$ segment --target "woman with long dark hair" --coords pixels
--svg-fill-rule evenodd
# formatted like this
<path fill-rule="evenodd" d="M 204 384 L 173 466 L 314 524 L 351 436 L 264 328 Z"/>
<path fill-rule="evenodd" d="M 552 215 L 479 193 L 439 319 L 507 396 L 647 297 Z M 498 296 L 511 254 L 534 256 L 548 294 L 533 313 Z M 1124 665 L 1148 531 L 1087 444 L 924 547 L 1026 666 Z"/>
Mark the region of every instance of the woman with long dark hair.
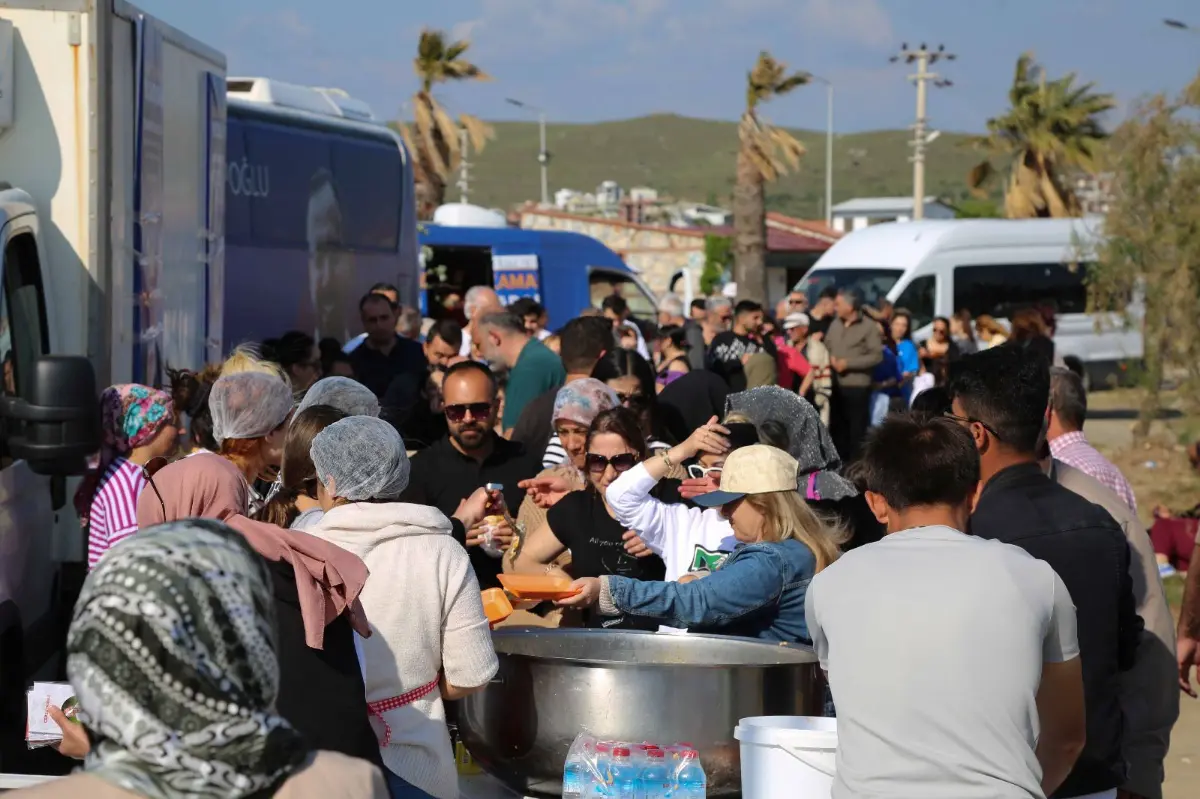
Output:
<path fill-rule="evenodd" d="M 603 382 L 615 391 L 621 401 L 622 406 L 634 412 L 639 420 L 645 441 L 651 453 L 658 452 L 669 448 L 657 401 L 657 388 L 654 370 L 646 360 L 635 351 L 617 348 L 605 354 L 593 369 L 592 377 Z"/>
<path fill-rule="evenodd" d="M 686 331 L 684 327 L 679 325 L 666 325 L 659 330 L 659 350 L 660 358 L 657 377 L 657 390 L 660 391 L 675 380 L 691 371 L 689 356 L 690 345 L 686 338 Z"/>
<path fill-rule="evenodd" d="M 317 494 L 318 481 L 310 450 L 313 439 L 324 429 L 347 416 L 343 411 L 328 405 L 314 405 L 298 413 L 290 423 L 284 443 L 279 489 L 255 516 L 258 520 L 287 528 L 305 530 L 319 521 L 323 514 Z"/>
<path fill-rule="evenodd" d="M 513 559 L 505 559 L 506 571 L 534 574 L 556 573 L 577 578 L 621 575 L 641 580 L 662 580 L 666 567 L 658 556 L 639 558 L 626 552 L 623 537 L 627 529 L 615 519 L 605 495 L 608 486 L 620 475 L 647 458 L 648 453 L 638 416 L 630 409 L 622 407 L 602 412 L 593 421 L 588 435 L 585 465 L 587 487 L 564 495 L 547 513 L 545 525 L 531 531 Z M 605 619 L 598 614 L 587 612 L 584 616 L 584 626 L 654 629 L 658 624 L 632 618 Z M 571 556 L 570 575 L 552 564 L 568 550 Z"/>

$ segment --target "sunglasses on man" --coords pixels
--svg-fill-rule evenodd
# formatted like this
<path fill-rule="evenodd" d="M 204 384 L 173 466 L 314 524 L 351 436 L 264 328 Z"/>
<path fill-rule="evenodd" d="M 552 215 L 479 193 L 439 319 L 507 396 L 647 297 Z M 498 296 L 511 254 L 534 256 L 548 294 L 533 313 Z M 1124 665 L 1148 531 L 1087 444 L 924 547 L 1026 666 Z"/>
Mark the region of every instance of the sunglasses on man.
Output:
<path fill-rule="evenodd" d="M 444 412 L 447 419 L 451 422 L 457 423 L 461 422 L 465 419 L 468 412 L 471 414 L 472 418 L 477 420 L 487 418 L 490 414 L 492 410 L 492 403 L 486 402 L 454 404 L 444 406 Z"/>
<path fill-rule="evenodd" d="M 586 453 L 585 468 L 592 474 L 601 474 L 611 465 L 615 472 L 619 474 L 626 472 L 638 463 L 638 457 L 633 453 L 624 453 L 610 457 L 594 453 Z"/>

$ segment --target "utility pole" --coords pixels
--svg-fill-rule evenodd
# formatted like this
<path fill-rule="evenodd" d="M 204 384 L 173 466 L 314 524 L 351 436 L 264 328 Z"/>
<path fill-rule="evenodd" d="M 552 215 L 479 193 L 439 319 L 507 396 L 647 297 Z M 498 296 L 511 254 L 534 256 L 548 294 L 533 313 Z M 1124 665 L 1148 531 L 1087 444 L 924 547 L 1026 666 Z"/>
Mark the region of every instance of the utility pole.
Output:
<path fill-rule="evenodd" d="M 935 73 L 929 71 L 929 67 L 941 60 L 955 61 L 956 55 L 946 52 L 944 45 L 938 45 L 937 50 L 931 50 L 923 42 L 917 50 L 910 50 L 906 44 L 902 44 L 900 53 L 890 58 L 891 63 L 916 64 L 917 73 L 908 77 L 917 87 L 916 116 L 913 139 L 910 143 L 913 148 L 913 220 L 923 219 L 925 204 L 925 147 L 937 134 L 931 136 L 928 132 L 927 103 L 927 87 L 931 81 L 936 88 L 943 88 L 953 85 L 951 81 L 943 79 Z"/>
<path fill-rule="evenodd" d="M 818 75 L 809 73 L 810 78 L 826 85 L 827 92 L 826 146 L 825 151 L 825 193 L 823 211 L 827 226 L 832 227 L 833 158 L 834 116 L 834 85 L 832 81 Z"/>
<path fill-rule="evenodd" d="M 460 203 L 468 204 L 469 186 L 469 162 L 468 157 L 470 140 L 468 132 L 465 127 L 460 129 L 459 133 L 460 139 L 460 175 L 457 185 L 461 193 Z"/>
<path fill-rule="evenodd" d="M 543 109 L 514 98 L 505 98 L 507 103 L 527 111 L 536 112 L 538 116 L 539 128 L 539 149 L 537 160 L 540 166 L 541 200 L 541 205 L 546 208 L 550 203 L 549 195 L 548 168 L 551 156 L 547 148 L 546 114 Z"/>

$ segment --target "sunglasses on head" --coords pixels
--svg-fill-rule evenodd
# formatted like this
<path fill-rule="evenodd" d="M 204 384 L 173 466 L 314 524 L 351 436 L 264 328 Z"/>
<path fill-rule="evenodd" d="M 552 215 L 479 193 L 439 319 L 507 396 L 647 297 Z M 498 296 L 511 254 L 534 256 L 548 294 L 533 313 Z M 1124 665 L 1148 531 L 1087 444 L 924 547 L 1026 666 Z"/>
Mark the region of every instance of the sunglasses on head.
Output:
<path fill-rule="evenodd" d="M 170 462 L 165 456 L 158 456 L 148 461 L 142 468 L 142 475 L 154 492 L 160 504 L 164 522 L 169 521 L 165 506 L 165 502 L 152 477 L 156 474 Z"/>
<path fill-rule="evenodd" d="M 603 473 L 610 464 L 616 473 L 623 473 L 633 467 L 638 461 L 638 457 L 632 453 L 624 453 L 610 457 L 593 453 L 586 453 L 586 468 L 589 472 L 597 474 Z"/>
<path fill-rule="evenodd" d="M 450 421 L 457 423 L 465 420 L 468 410 L 474 419 L 485 419 L 491 412 L 492 408 L 492 404 L 487 402 L 478 402 L 474 403 L 454 404 L 444 406 L 445 417 Z"/>

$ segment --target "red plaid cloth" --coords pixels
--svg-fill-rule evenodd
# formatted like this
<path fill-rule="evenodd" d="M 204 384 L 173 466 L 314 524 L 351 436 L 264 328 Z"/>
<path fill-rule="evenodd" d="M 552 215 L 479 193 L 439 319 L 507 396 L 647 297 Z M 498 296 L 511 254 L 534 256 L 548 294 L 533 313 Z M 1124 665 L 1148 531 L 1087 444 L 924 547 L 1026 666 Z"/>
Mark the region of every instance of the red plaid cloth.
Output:
<path fill-rule="evenodd" d="M 388 711 L 397 709 L 406 706 L 427 696 L 437 690 L 439 685 L 439 679 L 437 677 L 429 683 L 398 696 L 386 699 L 368 703 L 368 713 L 374 718 L 378 719 L 384 728 L 384 736 L 380 743 L 381 748 L 390 744 L 391 729 L 384 718 L 383 714 Z"/>

